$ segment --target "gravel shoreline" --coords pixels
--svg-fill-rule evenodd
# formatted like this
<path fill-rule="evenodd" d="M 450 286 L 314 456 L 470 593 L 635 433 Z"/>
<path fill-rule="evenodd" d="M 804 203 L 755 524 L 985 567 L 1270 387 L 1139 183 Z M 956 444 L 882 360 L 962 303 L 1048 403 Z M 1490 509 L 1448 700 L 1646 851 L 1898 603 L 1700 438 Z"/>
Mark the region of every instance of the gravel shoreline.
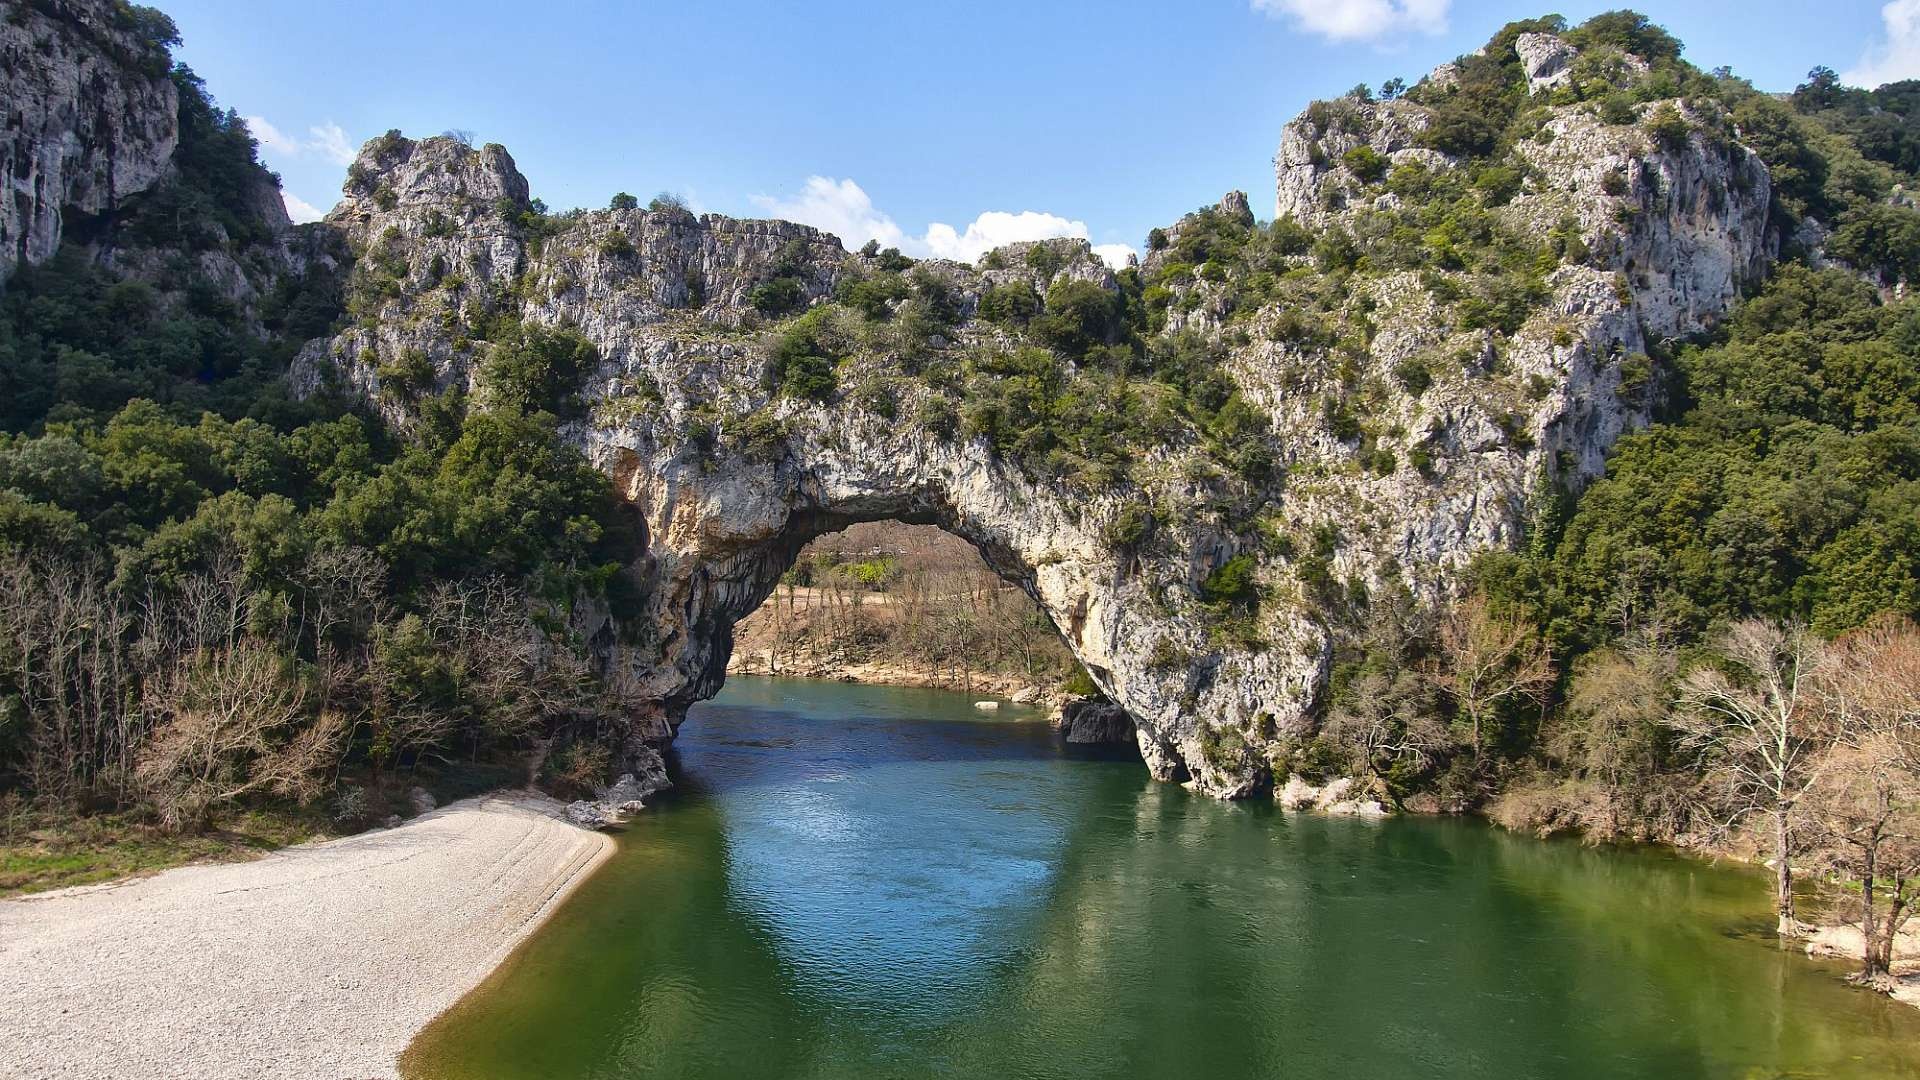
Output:
<path fill-rule="evenodd" d="M 123 1080 L 151 1077 L 243 1077 L 380 1078 L 396 1076 L 396 1059 L 418 1030 L 475 986 L 612 852 L 612 840 L 561 820 L 559 804 L 531 794 L 466 799 L 391 829 L 287 849 L 252 862 L 184 867 L 152 877 L 0 901 L 0 1077 Z"/>

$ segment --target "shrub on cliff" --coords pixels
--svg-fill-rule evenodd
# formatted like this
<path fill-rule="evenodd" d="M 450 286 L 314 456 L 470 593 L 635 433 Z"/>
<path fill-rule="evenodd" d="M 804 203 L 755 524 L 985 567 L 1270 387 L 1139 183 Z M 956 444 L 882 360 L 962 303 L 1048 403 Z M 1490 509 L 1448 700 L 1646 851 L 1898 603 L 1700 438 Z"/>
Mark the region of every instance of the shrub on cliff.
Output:
<path fill-rule="evenodd" d="M 578 415 L 583 407 L 579 397 L 581 382 L 598 361 L 597 350 L 576 330 L 510 322 L 495 336 L 480 367 L 479 382 L 491 406 L 525 414 L 543 411 L 563 418 Z"/>
<path fill-rule="evenodd" d="M 986 290 L 979 301 L 977 313 L 979 317 L 989 322 L 1023 326 L 1042 309 L 1042 301 L 1029 282 L 1015 281 L 994 286 Z"/>
<path fill-rule="evenodd" d="M 1038 340 L 1070 357 L 1084 356 L 1092 347 L 1117 341 L 1120 328 L 1120 313 L 1119 297 L 1091 282 L 1076 280 L 1058 280 L 1048 289 L 1044 311 L 1030 320 L 1029 329 Z"/>
<path fill-rule="evenodd" d="M 804 316 L 783 330 L 773 345 L 770 361 L 770 376 L 776 389 L 790 396 L 814 400 L 827 400 L 837 387 L 837 360 L 829 355 L 821 340 L 821 325 L 825 311 L 816 311 Z"/>

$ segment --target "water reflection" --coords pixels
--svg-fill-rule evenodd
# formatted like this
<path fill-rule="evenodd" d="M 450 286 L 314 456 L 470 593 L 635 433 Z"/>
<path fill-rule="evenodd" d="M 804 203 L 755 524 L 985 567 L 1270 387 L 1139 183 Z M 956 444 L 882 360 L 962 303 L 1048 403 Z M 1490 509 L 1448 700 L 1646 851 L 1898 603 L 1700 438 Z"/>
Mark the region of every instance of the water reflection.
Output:
<path fill-rule="evenodd" d="M 1137 762 L 1069 759 L 1044 725 L 978 717 L 964 698 L 926 692 L 741 680 L 687 723 L 678 752 L 684 797 L 635 823 L 618 857 L 486 987 L 434 1025 L 408 1056 L 409 1075 L 428 1077 L 1402 1077 L 1914 1077 L 1920 1014 L 1858 993 L 1763 938 L 1738 936 L 1768 909 L 1764 878 L 1651 852 L 1597 852 L 1448 821 L 1363 822 L 1277 815 L 1268 805 L 1219 804 L 1149 780 Z"/>

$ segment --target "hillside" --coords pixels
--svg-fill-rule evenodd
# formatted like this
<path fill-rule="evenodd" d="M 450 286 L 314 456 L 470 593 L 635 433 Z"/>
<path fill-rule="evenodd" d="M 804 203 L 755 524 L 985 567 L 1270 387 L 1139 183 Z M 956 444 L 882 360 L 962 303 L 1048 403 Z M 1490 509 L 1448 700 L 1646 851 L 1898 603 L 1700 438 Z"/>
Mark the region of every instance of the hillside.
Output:
<path fill-rule="evenodd" d="M 46 106 L 5 137 L 5 175 L 41 178 L 0 224 L 15 271 L 0 302 L 0 527 L 4 768 L 9 786 L 70 805 L 151 806 L 175 826 L 262 798 L 319 799 L 342 760 L 377 787 L 397 768 L 553 746 L 549 779 L 573 790 L 659 770 L 658 745 L 725 676 L 737 623 L 771 597 L 806 543 L 857 522 L 899 521 L 947 530 L 1032 601 L 1094 685 L 1132 718 L 1152 772 L 1225 798 L 1267 793 L 1291 774 L 1371 773 L 1393 799 L 1477 807 L 1535 767 L 1579 772 L 1547 739 L 1578 659 L 1636 635 L 1690 648 L 1741 614 L 1798 616 L 1835 635 L 1886 611 L 1914 613 L 1914 341 L 1904 288 L 1916 234 L 1905 90 L 1853 91 L 1821 76 L 1786 101 L 1687 64 L 1676 41 L 1634 14 L 1518 23 L 1417 83 L 1315 103 L 1281 133 L 1273 221 L 1237 192 L 1149 235 L 1141 264 L 1114 272 L 1077 241 L 1013 245 L 969 265 L 861 250 L 806 226 L 693 214 L 670 199 L 556 213 L 538 201 L 505 147 L 391 132 L 365 145 L 324 223 L 289 227 L 243 122 L 166 56 L 177 35 L 158 12 L 107 0 L 51 0 L 17 7 L 4 29 L 6 96 Z M 1553 654 L 1544 686 L 1481 709 L 1444 681 L 1446 617 L 1475 610 Z M 1341 735 L 1362 679 L 1406 679 L 1407 707 L 1383 742 Z M 248 736 L 208 762 L 190 734 L 211 715 L 237 718 Z M 1648 767 L 1685 774 L 1663 742 Z"/>

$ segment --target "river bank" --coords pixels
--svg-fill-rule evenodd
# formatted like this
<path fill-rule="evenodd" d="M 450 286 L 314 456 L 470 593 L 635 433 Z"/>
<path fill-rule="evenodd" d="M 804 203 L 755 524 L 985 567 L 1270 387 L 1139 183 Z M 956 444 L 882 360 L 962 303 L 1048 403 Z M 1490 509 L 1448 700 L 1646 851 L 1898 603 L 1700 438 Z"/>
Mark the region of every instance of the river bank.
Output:
<path fill-rule="evenodd" d="M 0 902 L 0 1069 L 1 1077 L 124 1080 L 146 1077 L 395 1076 L 395 1060 L 417 1031 L 475 986 L 613 852 L 610 838 L 567 824 L 554 800 L 516 792 L 463 800 L 392 828 L 291 848 L 249 862 L 185 867 L 129 882 L 61 890 Z"/>
<path fill-rule="evenodd" d="M 1029 679 L 1019 674 L 957 670 L 951 671 L 926 671 L 904 664 L 878 660 L 837 657 L 810 657 L 771 666 L 764 654 L 756 658 L 737 651 L 728 666 L 728 677 L 742 676 L 814 679 L 846 683 L 950 691 L 985 698 L 1002 698 L 1018 703 L 1053 709 L 1070 697 L 1045 681 Z"/>

